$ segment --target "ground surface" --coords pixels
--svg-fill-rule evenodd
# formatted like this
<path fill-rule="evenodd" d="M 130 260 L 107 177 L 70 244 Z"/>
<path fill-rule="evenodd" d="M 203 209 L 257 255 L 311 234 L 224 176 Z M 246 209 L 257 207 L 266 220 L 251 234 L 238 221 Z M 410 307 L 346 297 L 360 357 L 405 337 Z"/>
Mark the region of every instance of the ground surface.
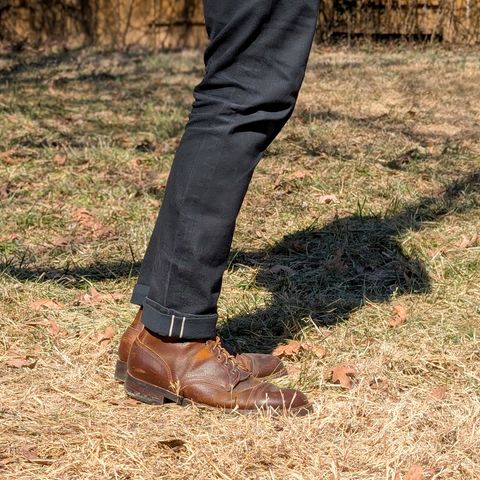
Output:
<path fill-rule="evenodd" d="M 0 479 L 339 479 L 364 480 L 480 479 L 480 213 L 480 59 L 476 50 L 364 46 L 354 48 L 322 47 L 314 49 L 295 114 L 259 165 L 242 211 L 220 303 L 223 336 L 245 350 L 267 351 L 296 339 L 304 343 L 287 358 L 291 375 L 285 383 L 304 389 L 315 403 L 315 413 L 303 419 L 230 416 L 189 408 L 144 406 L 128 399 L 112 376 L 119 336 L 136 312 L 128 299 L 163 193 L 168 170 L 192 101 L 191 90 L 202 76 L 202 52 L 164 54 L 80 52 L 56 55 L 2 55 L 0 66 Z M 344 363 L 356 371 L 350 390 L 333 381 L 328 370 Z"/>

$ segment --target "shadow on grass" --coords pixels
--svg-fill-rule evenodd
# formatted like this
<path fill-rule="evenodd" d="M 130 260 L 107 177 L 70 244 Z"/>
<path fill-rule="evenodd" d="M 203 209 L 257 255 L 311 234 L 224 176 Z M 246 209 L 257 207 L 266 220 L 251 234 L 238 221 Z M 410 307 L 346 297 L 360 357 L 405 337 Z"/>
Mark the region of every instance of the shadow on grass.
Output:
<path fill-rule="evenodd" d="M 424 198 L 391 215 L 383 216 L 357 214 L 348 217 L 338 218 L 321 228 L 313 227 L 285 236 L 280 242 L 265 250 L 257 251 L 232 251 L 230 269 L 248 266 L 257 268 L 256 283 L 272 293 L 271 300 L 266 308 L 228 319 L 220 327 L 220 333 L 228 342 L 245 351 L 270 351 L 286 338 L 291 338 L 312 321 L 318 325 L 330 325 L 347 320 L 352 312 L 364 305 L 366 301 L 387 302 L 395 295 L 429 293 L 430 279 L 422 261 L 404 252 L 400 243 L 400 236 L 407 231 L 419 231 L 428 222 L 437 221 L 454 210 L 460 212 L 478 208 L 478 200 L 471 194 L 480 191 L 480 171 L 476 171 L 452 183 L 438 195 Z M 88 282 L 129 277 L 137 273 L 141 263 L 124 261 L 115 263 L 98 263 L 84 268 L 46 269 L 34 269 L 5 263 L 0 265 L 0 271 L 20 280 L 54 281 L 77 287 Z"/>
<path fill-rule="evenodd" d="M 271 292 L 271 298 L 266 308 L 231 318 L 219 327 L 221 336 L 242 351 L 263 351 L 268 352 L 285 339 L 292 338 L 309 324 L 326 326 L 347 320 L 352 312 L 364 305 L 366 301 L 387 302 L 395 295 L 429 293 L 431 285 L 427 271 L 421 259 L 405 253 L 400 238 L 405 232 L 422 230 L 427 222 L 438 221 L 454 209 L 457 213 L 479 207 L 478 202 L 467 194 L 480 191 L 480 171 L 476 171 L 453 183 L 437 196 L 424 198 L 389 216 L 363 215 L 359 214 L 337 219 L 321 228 L 312 227 L 287 236 L 269 249 L 258 252 L 235 252 L 230 267 L 234 269 L 245 265 L 259 269 L 255 282 Z"/>

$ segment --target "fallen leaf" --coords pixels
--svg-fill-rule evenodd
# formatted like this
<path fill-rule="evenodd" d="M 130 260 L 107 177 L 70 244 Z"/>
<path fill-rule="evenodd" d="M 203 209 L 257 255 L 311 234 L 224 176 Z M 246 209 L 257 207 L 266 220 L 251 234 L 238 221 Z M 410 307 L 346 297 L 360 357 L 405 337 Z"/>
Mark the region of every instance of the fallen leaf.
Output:
<path fill-rule="evenodd" d="M 429 249 L 427 253 L 430 258 L 433 258 L 443 253 L 445 248 L 446 247 L 436 247 L 438 248 Z"/>
<path fill-rule="evenodd" d="M 113 234 L 113 228 L 103 225 L 91 212 L 84 208 L 77 208 L 72 212 L 72 217 L 79 225 L 88 230 L 97 238 L 104 236 L 109 236 Z"/>
<path fill-rule="evenodd" d="M 64 236 L 60 235 L 53 237 L 50 241 L 49 239 L 48 243 L 54 246 L 64 246 L 69 244 L 70 242 L 71 244 L 71 238 Z"/>
<path fill-rule="evenodd" d="M 32 326 L 39 326 L 46 327 L 50 335 L 55 336 L 56 336 L 61 333 L 65 336 L 67 332 L 61 329 L 59 325 L 57 324 L 55 320 L 51 319 L 50 320 L 36 321 L 30 321 L 25 323 L 25 325 Z"/>
<path fill-rule="evenodd" d="M 339 203 L 338 197 L 336 195 L 332 194 L 329 194 L 325 195 L 317 196 L 319 203 L 324 204 Z"/>
<path fill-rule="evenodd" d="M 479 238 L 478 232 L 471 237 L 463 236 L 461 241 L 455 245 L 459 248 L 467 248 L 476 246 Z"/>
<path fill-rule="evenodd" d="M 112 293 L 107 292 L 103 293 L 98 292 L 96 288 L 92 286 L 87 292 L 82 294 L 76 299 L 75 304 L 83 303 L 87 303 L 94 304 L 99 303 L 105 300 L 110 300 L 112 301 L 124 299 L 124 295 L 118 292 Z"/>
<path fill-rule="evenodd" d="M 65 165 L 67 157 L 66 156 L 61 154 L 58 154 L 54 156 L 53 161 L 56 164 L 60 166 L 61 166 Z"/>
<path fill-rule="evenodd" d="M 340 364 L 328 371 L 328 375 L 331 379 L 332 383 L 336 383 L 340 384 L 343 388 L 348 389 L 352 389 L 352 379 L 356 374 L 356 369 L 352 365 L 348 364 Z"/>
<path fill-rule="evenodd" d="M 113 327 L 109 326 L 102 332 L 98 332 L 97 335 L 97 342 L 100 344 L 109 344 L 115 334 L 115 331 Z"/>
<path fill-rule="evenodd" d="M 403 306 L 399 305 L 395 305 L 393 308 L 394 314 L 393 318 L 390 319 L 388 323 L 392 327 L 398 327 L 402 325 L 406 322 L 407 318 L 407 315 L 406 310 Z"/>
<path fill-rule="evenodd" d="M 24 353 L 18 351 L 14 349 L 9 349 L 7 352 L 7 356 L 6 365 L 13 368 L 25 368 L 23 367 L 32 368 L 36 365 L 37 359 L 32 356 L 28 356 Z"/>
<path fill-rule="evenodd" d="M 19 452 L 27 462 L 36 464 L 45 465 L 50 465 L 54 463 L 54 459 L 41 458 L 35 453 L 27 447 L 22 447 Z"/>
<path fill-rule="evenodd" d="M 445 385 L 434 388 L 430 393 L 431 397 L 432 397 L 437 400 L 443 400 L 445 397 L 447 392 L 447 388 Z"/>
<path fill-rule="evenodd" d="M 0 160 L 7 164 L 13 164 L 17 163 L 12 157 L 13 153 L 14 155 L 16 151 L 17 150 L 15 146 L 14 148 L 7 151 L 1 152 L 0 153 Z"/>
<path fill-rule="evenodd" d="M 60 332 L 61 329 L 60 328 L 58 324 L 52 319 L 51 318 L 48 322 L 48 332 L 53 336 L 57 336 Z"/>
<path fill-rule="evenodd" d="M 386 380 L 379 378 L 374 378 L 369 384 L 370 388 L 372 388 L 374 390 L 380 390 L 382 391 L 387 389 L 388 387 L 388 383 Z"/>
<path fill-rule="evenodd" d="M 342 250 L 341 248 L 336 251 L 335 255 L 328 260 L 325 264 L 326 269 L 332 271 L 340 273 L 345 271 L 346 267 L 346 265 L 342 258 L 344 253 L 343 248 Z"/>
<path fill-rule="evenodd" d="M 181 450 L 185 448 L 185 441 L 184 441 L 180 439 L 172 439 L 170 440 L 164 440 L 158 441 L 158 445 L 164 447 L 174 450 Z"/>
<path fill-rule="evenodd" d="M 297 341 L 290 341 L 288 344 L 282 345 L 277 346 L 272 353 L 274 355 L 280 357 L 290 357 L 295 355 L 298 354 L 301 348 L 301 342 Z"/>
<path fill-rule="evenodd" d="M 303 170 L 298 170 L 289 175 L 289 179 L 302 179 L 306 177 L 309 173 Z"/>
<path fill-rule="evenodd" d="M 405 480 L 423 480 L 423 469 L 420 465 L 414 464 L 416 465 L 412 465 L 406 475 Z"/>
<path fill-rule="evenodd" d="M 321 346 L 310 343 L 308 342 L 292 341 L 285 345 L 280 345 L 276 347 L 272 353 L 276 356 L 281 357 L 290 357 L 298 354 L 301 350 L 313 352 L 318 358 L 323 358 L 326 354 L 326 350 Z"/>
<path fill-rule="evenodd" d="M 0 242 L 8 242 L 17 240 L 19 237 L 19 235 L 15 233 L 12 233 L 5 236 L 0 237 Z"/>
<path fill-rule="evenodd" d="M 33 355 L 38 355 L 42 350 L 42 346 L 38 344 L 36 344 L 33 349 Z"/>
<path fill-rule="evenodd" d="M 34 310 L 38 310 L 59 309 L 65 306 L 59 302 L 49 299 L 38 299 L 30 304 L 29 307 L 33 309 Z"/>
<path fill-rule="evenodd" d="M 271 273 L 276 274 L 282 272 L 284 272 L 290 274 L 294 274 L 295 272 L 293 269 L 287 266 L 281 265 L 277 264 L 279 265 L 275 265 L 268 270 Z"/>
<path fill-rule="evenodd" d="M 304 344 L 303 343 L 302 348 L 313 353 L 319 358 L 323 358 L 326 356 L 327 352 L 325 348 L 324 347 L 308 343 L 309 344 Z"/>
<path fill-rule="evenodd" d="M 6 365 L 10 367 L 17 368 L 21 368 L 25 367 L 32 368 L 35 366 L 36 360 L 27 359 L 27 357 L 23 358 L 17 357 L 19 358 L 12 358 L 6 361 Z"/>

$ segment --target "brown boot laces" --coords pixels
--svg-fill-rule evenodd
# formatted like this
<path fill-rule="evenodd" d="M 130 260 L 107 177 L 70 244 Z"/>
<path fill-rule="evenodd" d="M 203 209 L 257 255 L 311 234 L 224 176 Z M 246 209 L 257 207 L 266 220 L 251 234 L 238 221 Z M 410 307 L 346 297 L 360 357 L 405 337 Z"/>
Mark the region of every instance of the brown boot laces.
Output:
<path fill-rule="evenodd" d="M 217 355 L 217 359 L 221 361 L 234 372 L 239 369 L 244 370 L 239 365 L 237 361 L 235 356 L 230 354 L 222 345 L 221 338 L 217 336 L 215 340 L 211 340 L 207 342 L 209 344 L 211 351 Z"/>

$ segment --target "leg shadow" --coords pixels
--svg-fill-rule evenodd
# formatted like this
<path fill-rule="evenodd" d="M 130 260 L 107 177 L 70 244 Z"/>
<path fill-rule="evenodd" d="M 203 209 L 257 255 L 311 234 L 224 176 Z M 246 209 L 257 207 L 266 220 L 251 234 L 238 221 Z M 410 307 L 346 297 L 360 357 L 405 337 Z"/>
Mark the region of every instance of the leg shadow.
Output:
<path fill-rule="evenodd" d="M 256 284 L 271 291 L 271 299 L 266 307 L 247 314 L 231 318 L 220 327 L 220 335 L 235 347 L 244 351 L 270 351 L 285 339 L 294 337 L 303 328 L 313 321 L 316 325 L 327 326 L 346 321 L 354 311 L 363 306 L 366 301 L 379 302 L 388 302 L 395 296 L 407 294 L 424 294 L 430 292 L 431 282 L 422 260 L 405 252 L 400 241 L 401 235 L 407 231 L 420 231 L 427 222 L 438 220 L 454 210 L 458 212 L 479 207 L 474 197 L 466 194 L 480 191 L 480 172 L 476 171 L 465 177 L 452 183 L 436 196 L 426 197 L 389 216 L 371 216 L 354 215 L 343 218 L 338 218 L 321 228 L 312 227 L 286 236 L 277 244 L 267 250 L 252 252 L 245 251 L 234 252 L 231 268 L 235 269 L 245 265 L 257 268 Z"/>

